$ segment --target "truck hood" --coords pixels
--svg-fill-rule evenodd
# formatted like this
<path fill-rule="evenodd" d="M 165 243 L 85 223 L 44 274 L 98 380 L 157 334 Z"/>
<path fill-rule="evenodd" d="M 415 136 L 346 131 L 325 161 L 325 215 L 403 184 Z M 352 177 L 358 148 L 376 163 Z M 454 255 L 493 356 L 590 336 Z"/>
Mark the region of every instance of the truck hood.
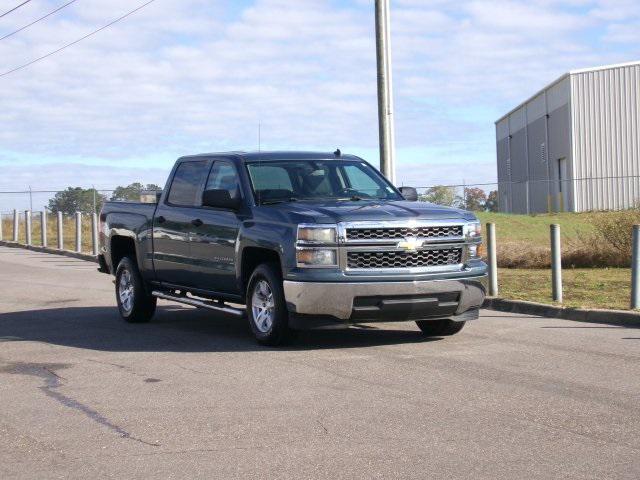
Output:
<path fill-rule="evenodd" d="M 471 213 L 463 210 L 421 202 L 397 201 L 370 201 L 363 200 L 359 201 L 305 202 L 294 202 L 274 205 L 270 207 L 288 215 L 293 223 L 332 223 L 356 221 L 414 220 L 462 220 L 473 221 L 476 217 Z"/>

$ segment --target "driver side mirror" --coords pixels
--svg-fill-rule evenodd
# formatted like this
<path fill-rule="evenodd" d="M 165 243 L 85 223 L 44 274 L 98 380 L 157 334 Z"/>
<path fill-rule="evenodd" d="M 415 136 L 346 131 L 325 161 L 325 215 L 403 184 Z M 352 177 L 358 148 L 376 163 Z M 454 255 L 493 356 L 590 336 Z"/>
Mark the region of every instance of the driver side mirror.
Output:
<path fill-rule="evenodd" d="M 416 201 L 418 200 L 418 196 L 416 188 L 404 186 L 399 188 L 400 192 L 405 199 L 405 200 L 410 201 Z"/>
<path fill-rule="evenodd" d="M 211 189 L 203 192 L 202 199 L 202 206 L 217 208 L 231 210 L 237 210 L 241 207 L 241 202 L 240 198 L 232 198 L 228 190 L 222 189 Z"/>

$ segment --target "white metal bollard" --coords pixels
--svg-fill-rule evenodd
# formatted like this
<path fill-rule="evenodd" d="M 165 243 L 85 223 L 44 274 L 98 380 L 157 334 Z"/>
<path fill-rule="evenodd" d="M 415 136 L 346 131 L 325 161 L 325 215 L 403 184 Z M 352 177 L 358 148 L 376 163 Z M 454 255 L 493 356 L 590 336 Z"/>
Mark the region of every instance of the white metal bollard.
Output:
<path fill-rule="evenodd" d="M 18 242 L 19 234 L 19 216 L 18 212 L 15 208 L 13 211 L 13 242 Z"/>
<path fill-rule="evenodd" d="M 487 223 L 487 247 L 489 282 L 489 296 L 494 297 L 498 295 L 498 281 L 497 258 L 496 249 L 497 251 L 495 223 Z"/>
<path fill-rule="evenodd" d="M 76 230 L 76 252 L 80 253 L 82 250 L 82 213 L 80 212 L 76 212 L 75 218 Z"/>
<path fill-rule="evenodd" d="M 92 252 L 94 256 L 98 256 L 98 218 L 96 213 L 92 213 Z"/>
<path fill-rule="evenodd" d="M 26 236 L 25 234 L 26 245 L 31 246 L 32 244 L 32 232 L 31 211 L 29 210 L 25 210 L 25 230 Z"/>
<path fill-rule="evenodd" d="M 63 228 L 63 215 L 61 211 L 57 211 L 57 247 L 60 251 L 64 249 Z"/>
<path fill-rule="evenodd" d="M 551 246 L 551 257 L 552 279 L 552 292 L 553 300 L 562 304 L 563 298 L 562 276 L 561 255 L 560 225 L 553 224 L 550 226 Z"/>
<path fill-rule="evenodd" d="M 47 214 L 46 210 L 43 209 L 40 216 L 41 228 L 41 246 L 43 247 L 47 247 Z"/>
<path fill-rule="evenodd" d="M 633 229 L 632 256 L 632 268 L 631 291 L 631 309 L 640 309 L 640 225 L 634 225 Z"/>

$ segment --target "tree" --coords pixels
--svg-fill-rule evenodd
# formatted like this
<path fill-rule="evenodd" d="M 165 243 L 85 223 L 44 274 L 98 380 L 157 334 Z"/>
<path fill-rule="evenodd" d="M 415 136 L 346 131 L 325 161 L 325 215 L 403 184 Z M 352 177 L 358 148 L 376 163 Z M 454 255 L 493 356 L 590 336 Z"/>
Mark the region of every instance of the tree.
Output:
<path fill-rule="evenodd" d="M 431 187 L 426 190 L 425 194 L 421 196 L 420 200 L 440 205 L 451 206 L 458 205 L 459 199 L 456 195 L 455 190 L 451 187 L 439 185 Z"/>
<path fill-rule="evenodd" d="M 488 195 L 485 203 L 484 208 L 487 211 L 493 212 L 497 212 L 499 207 L 498 200 L 498 191 L 496 190 L 492 190 Z"/>
<path fill-rule="evenodd" d="M 162 189 L 154 184 L 148 184 L 145 186 L 137 181 L 126 186 L 117 186 L 112 195 L 111 200 L 121 200 L 119 201 L 133 200 L 135 201 L 140 200 L 141 192 L 144 190 L 158 191 Z"/>
<path fill-rule="evenodd" d="M 62 212 L 63 214 L 72 215 L 76 212 L 90 213 L 94 213 L 94 198 L 95 200 L 95 213 L 99 213 L 102 206 L 107 198 L 94 189 L 84 189 L 80 187 L 68 187 L 66 190 L 56 193 L 54 197 L 49 200 L 48 209 L 53 213 Z"/>
<path fill-rule="evenodd" d="M 464 188 L 464 208 L 468 210 L 476 211 L 480 211 L 485 209 L 485 204 L 487 200 L 487 197 L 485 193 L 481 188 L 476 187 Z"/>

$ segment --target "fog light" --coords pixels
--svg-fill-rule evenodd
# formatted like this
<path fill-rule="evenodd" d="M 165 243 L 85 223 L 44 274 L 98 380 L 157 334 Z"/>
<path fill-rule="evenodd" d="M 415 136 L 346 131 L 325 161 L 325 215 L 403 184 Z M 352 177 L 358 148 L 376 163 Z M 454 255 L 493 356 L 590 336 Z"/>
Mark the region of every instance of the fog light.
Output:
<path fill-rule="evenodd" d="M 337 266 L 337 257 L 336 250 L 332 249 L 298 249 L 296 253 L 297 259 L 297 263 L 299 267 L 328 267 Z"/>

